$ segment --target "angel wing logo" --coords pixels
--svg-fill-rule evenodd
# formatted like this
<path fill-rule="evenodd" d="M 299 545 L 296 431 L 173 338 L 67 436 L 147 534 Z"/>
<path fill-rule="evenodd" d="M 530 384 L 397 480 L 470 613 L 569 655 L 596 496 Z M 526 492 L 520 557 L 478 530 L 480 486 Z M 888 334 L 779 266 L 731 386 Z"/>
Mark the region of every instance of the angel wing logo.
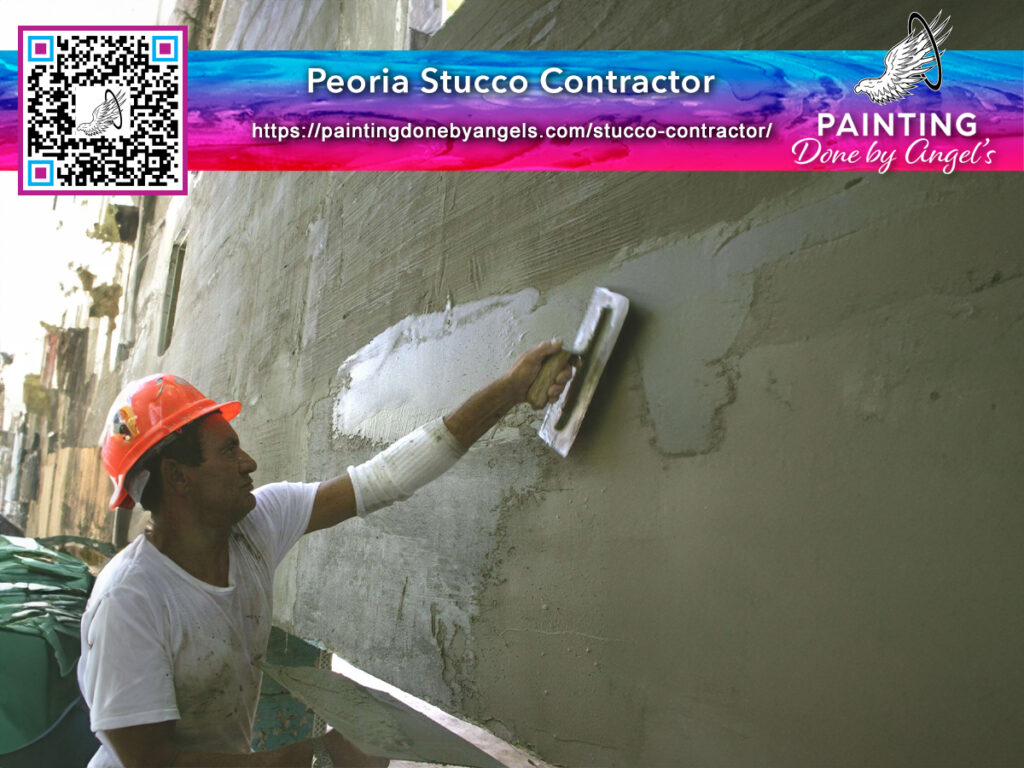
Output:
<path fill-rule="evenodd" d="M 103 101 L 93 111 L 91 121 L 77 125 L 77 130 L 88 136 L 95 136 L 101 134 L 112 126 L 118 129 L 122 128 L 123 120 L 122 108 L 127 98 L 121 90 L 117 94 L 106 88 Z"/>
<path fill-rule="evenodd" d="M 943 18 L 940 10 L 929 25 L 918 12 L 913 12 L 908 16 L 908 35 L 889 50 L 884 59 L 885 70 L 881 77 L 861 79 L 854 88 L 854 93 L 863 93 L 878 105 L 904 99 L 922 80 L 932 91 L 938 91 L 942 81 L 942 69 L 941 56 L 946 51 L 938 49 L 952 30 L 948 25 L 950 17 Z M 937 73 L 934 83 L 927 78 L 934 68 Z M 921 28 L 915 34 L 915 21 L 919 21 Z"/>

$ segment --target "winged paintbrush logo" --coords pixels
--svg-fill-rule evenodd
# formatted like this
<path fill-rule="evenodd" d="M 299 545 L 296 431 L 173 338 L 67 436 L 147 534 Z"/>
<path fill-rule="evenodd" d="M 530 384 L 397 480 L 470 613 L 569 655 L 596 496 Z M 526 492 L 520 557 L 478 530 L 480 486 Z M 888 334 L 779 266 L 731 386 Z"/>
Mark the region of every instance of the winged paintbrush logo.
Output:
<path fill-rule="evenodd" d="M 885 70 L 881 77 L 861 79 L 854 88 L 854 93 L 865 93 L 874 103 L 881 104 L 903 99 L 922 81 L 933 91 L 938 91 L 942 81 L 942 70 L 941 55 L 946 51 L 940 51 L 939 47 L 947 38 L 952 29 L 947 27 L 950 17 L 943 19 L 941 10 L 929 25 L 919 13 L 913 11 L 908 18 L 908 35 L 888 51 L 884 60 Z M 927 79 L 932 69 L 937 69 L 937 76 L 935 84 Z M 923 29 L 914 33 L 914 20 L 920 21 Z"/>
<path fill-rule="evenodd" d="M 91 121 L 77 125 L 77 130 L 89 136 L 95 136 L 103 133 L 110 125 L 119 130 L 122 126 L 122 108 L 126 100 L 124 92 L 120 90 L 117 94 L 106 88 L 104 101 L 93 110 Z"/>

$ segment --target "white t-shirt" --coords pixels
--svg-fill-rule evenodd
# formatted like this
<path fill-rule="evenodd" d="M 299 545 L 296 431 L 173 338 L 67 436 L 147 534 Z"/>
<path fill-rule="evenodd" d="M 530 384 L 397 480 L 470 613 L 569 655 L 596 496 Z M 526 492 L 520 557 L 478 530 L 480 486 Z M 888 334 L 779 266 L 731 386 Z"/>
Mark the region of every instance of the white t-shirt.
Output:
<path fill-rule="evenodd" d="M 141 535 L 113 558 L 99 574 L 82 620 L 82 651 L 78 669 L 79 684 L 91 714 L 91 726 L 102 743 L 88 768 L 121 768 L 121 764 L 101 731 L 176 719 L 175 742 L 180 751 L 248 753 L 262 674 L 256 665 L 264 659 L 272 623 L 273 570 L 307 529 L 318 484 L 276 483 L 255 489 L 256 507 L 233 529 L 229 544 L 229 587 L 217 587 L 192 577 Z"/>

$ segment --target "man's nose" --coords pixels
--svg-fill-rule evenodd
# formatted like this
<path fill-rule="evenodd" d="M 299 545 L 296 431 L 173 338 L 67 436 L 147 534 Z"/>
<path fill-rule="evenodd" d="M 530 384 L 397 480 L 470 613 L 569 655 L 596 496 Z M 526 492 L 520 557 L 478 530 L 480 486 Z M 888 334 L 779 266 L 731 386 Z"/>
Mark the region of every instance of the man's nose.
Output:
<path fill-rule="evenodd" d="M 245 474 L 254 472 L 257 468 L 257 463 L 250 455 L 243 450 L 240 450 L 239 463 L 240 471 Z"/>

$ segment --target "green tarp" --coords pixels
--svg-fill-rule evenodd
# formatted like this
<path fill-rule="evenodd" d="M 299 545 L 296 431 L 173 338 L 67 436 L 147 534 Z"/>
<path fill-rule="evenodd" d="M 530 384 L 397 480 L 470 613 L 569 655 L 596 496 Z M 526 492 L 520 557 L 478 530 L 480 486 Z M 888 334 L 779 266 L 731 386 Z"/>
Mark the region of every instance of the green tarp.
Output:
<path fill-rule="evenodd" d="M 0 536 L 0 756 L 17 750 L 47 731 L 79 697 L 75 668 L 80 650 L 80 621 L 94 580 L 85 563 L 69 555 L 46 547 L 33 539 Z"/>

